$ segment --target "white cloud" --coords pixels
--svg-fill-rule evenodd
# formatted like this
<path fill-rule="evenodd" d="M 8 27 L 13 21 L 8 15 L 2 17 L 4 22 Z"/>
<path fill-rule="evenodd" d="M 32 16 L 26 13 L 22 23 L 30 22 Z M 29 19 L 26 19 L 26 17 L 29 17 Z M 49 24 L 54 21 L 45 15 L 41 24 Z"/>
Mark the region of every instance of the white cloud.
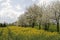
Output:
<path fill-rule="evenodd" d="M 18 4 L 17 6 L 16 4 L 16 9 L 19 10 L 21 10 L 21 6 Z"/>
<path fill-rule="evenodd" d="M 8 21 L 9 22 L 9 20 L 12 20 L 11 22 L 16 21 L 17 20 L 17 18 L 20 14 L 24 12 L 18 12 L 16 10 L 20 10 L 21 8 L 20 5 L 18 5 L 16 6 L 16 10 L 13 9 L 14 8 L 10 3 L 11 2 L 11 0 L 5 0 L 5 1 L 3 0 L 4 2 L 1 5 L 2 6 L 2 10 L 0 11 L 0 17 L 3 18 L 3 19 L 0 20 L 0 22 Z M 9 20 L 6 19 L 9 19 Z M 4 18 L 5 18 L 5 19 Z M 3 21 L 2 21 L 3 20 Z"/>
<path fill-rule="evenodd" d="M 33 2 L 37 0 L 32 0 Z"/>
<path fill-rule="evenodd" d="M 1 3 L 2 0 L 0 0 Z"/>

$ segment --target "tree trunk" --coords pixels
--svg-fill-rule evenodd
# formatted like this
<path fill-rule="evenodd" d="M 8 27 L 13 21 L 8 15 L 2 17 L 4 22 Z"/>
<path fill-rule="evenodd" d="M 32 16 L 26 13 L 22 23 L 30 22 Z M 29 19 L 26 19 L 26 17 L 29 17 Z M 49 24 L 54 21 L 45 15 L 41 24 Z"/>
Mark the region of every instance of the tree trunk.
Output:
<path fill-rule="evenodd" d="M 33 29 L 35 24 L 35 23 L 33 21 L 32 26 Z"/>
<path fill-rule="evenodd" d="M 47 24 L 45 24 L 45 28 L 43 29 L 47 30 Z"/>
<path fill-rule="evenodd" d="M 32 24 L 32 28 L 34 28 L 35 24 L 35 19 L 33 18 Z"/>
<path fill-rule="evenodd" d="M 41 28 L 41 23 L 39 23 L 39 31 Z"/>
<path fill-rule="evenodd" d="M 57 20 L 57 32 L 59 32 L 59 20 Z"/>
<path fill-rule="evenodd" d="M 51 23 L 47 23 L 47 30 L 49 30 L 50 24 Z"/>
<path fill-rule="evenodd" d="M 49 30 L 49 23 L 45 23 L 45 30 Z"/>

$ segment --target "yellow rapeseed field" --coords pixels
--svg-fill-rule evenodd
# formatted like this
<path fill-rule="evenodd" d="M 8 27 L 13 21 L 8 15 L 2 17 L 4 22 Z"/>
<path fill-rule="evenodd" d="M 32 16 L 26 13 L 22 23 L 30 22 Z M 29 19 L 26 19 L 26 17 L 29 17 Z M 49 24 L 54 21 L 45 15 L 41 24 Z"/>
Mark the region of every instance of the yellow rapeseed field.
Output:
<path fill-rule="evenodd" d="M 9 27 L 1 28 L 0 29 L 0 40 L 60 40 L 60 34 L 56 32 L 49 32 L 42 30 L 38 30 L 34 28 L 27 28 L 14 26 Z"/>

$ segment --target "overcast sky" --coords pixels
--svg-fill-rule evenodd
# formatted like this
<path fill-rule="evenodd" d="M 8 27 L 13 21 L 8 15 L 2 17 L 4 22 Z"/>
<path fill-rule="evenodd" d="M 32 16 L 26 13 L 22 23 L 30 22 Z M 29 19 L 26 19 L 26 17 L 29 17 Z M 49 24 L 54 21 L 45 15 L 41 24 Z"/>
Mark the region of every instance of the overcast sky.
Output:
<path fill-rule="evenodd" d="M 33 4 L 35 1 L 36 0 L 0 0 L 0 22 L 8 22 L 8 23 L 16 21 L 18 16 L 24 13 L 25 9 L 29 6 Z"/>
<path fill-rule="evenodd" d="M 46 2 L 44 1 L 48 2 L 53 0 L 48 0 L 50 1 L 46 0 L 0 0 L 0 22 L 6 22 L 10 23 L 16 21 L 18 16 L 24 13 L 26 8 L 35 3 L 40 4 L 42 2 Z"/>

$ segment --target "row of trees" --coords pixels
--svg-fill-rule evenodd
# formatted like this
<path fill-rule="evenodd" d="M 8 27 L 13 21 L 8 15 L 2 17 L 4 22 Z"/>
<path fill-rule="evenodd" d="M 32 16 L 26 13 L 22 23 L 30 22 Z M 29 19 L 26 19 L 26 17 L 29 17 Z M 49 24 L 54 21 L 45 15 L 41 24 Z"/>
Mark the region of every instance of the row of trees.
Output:
<path fill-rule="evenodd" d="M 35 25 L 37 20 L 38 21 L 37 18 L 39 17 L 39 20 L 42 15 L 40 14 L 40 10 L 41 10 L 40 7 L 36 5 L 34 5 L 28 8 L 26 11 L 25 14 L 24 14 L 19 17 L 19 24 L 22 24 L 22 27 L 24 24 L 25 26 L 28 25 L 28 26 L 32 26 L 33 29 Z M 42 12 L 42 11 L 41 11 Z M 39 13 L 38 13 L 39 12 Z"/>
<path fill-rule="evenodd" d="M 51 3 L 47 5 L 48 4 L 44 4 L 41 6 L 42 5 L 39 6 L 35 4 L 26 9 L 26 11 L 23 15 L 19 15 L 21 16 L 17 19 L 20 19 L 17 21 L 17 25 L 24 26 L 25 27 L 29 26 L 33 28 L 34 28 L 34 26 L 38 25 L 39 27 L 39 29 L 41 29 L 41 25 L 44 25 L 45 28 L 43 29 L 48 30 L 49 28 L 51 23 L 55 23 L 57 27 L 57 32 L 59 32 L 59 26 L 60 14 L 60 1 L 58 0 L 54 2 L 51 2 Z"/>
<path fill-rule="evenodd" d="M 6 27 L 8 25 L 5 23 L 0 23 L 0 27 Z"/>

